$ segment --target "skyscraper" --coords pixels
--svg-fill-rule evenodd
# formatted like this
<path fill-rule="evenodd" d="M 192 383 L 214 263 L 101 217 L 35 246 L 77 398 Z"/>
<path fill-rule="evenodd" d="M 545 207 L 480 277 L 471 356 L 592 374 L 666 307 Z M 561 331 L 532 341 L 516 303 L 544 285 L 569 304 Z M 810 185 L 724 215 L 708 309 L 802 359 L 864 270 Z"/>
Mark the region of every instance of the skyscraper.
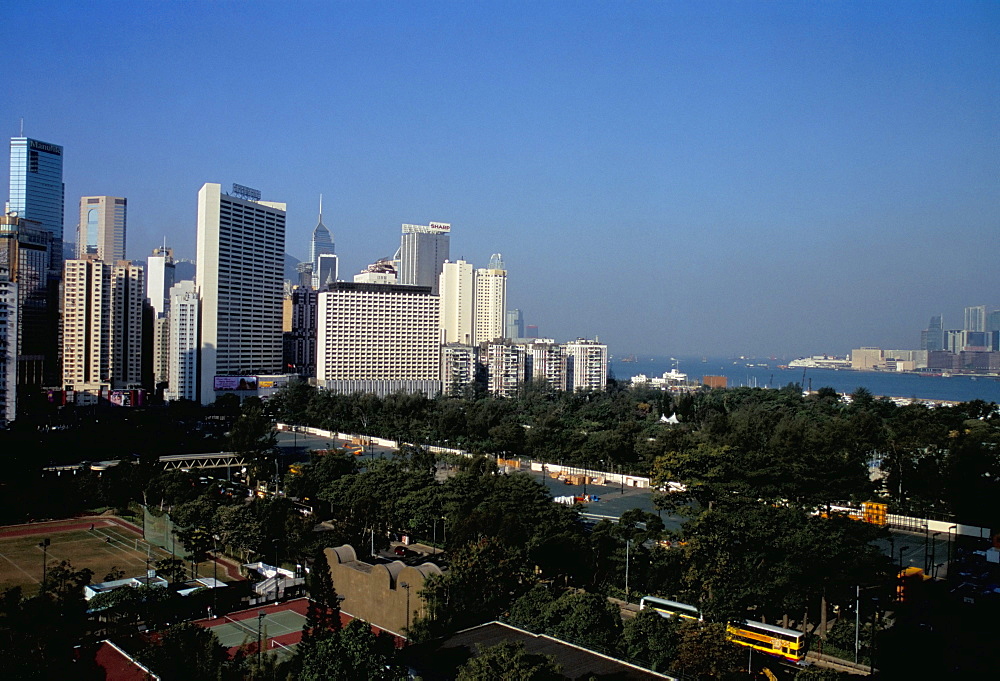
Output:
<path fill-rule="evenodd" d="M 176 267 L 173 258 L 173 251 L 165 246 L 154 248 L 152 255 L 147 257 L 146 281 L 147 283 L 146 294 L 153 312 L 153 330 L 152 335 L 154 384 L 159 385 L 168 383 L 170 362 L 169 341 L 169 322 L 168 317 L 170 302 L 170 290 L 174 284 Z"/>
<path fill-rule="evenodd" d="M 441 315 L 440 327 L 443 333 L 443 344 L 456 343 L 471 346 L 474 342 L 474 273 L 472 264 L 459 260 L 455 262 L 445 262 L 442 267 L 442 272 L 439 277 L 439 291 Z"/>
<path fill-rule="evenodd" d="M 62 272 L 64 224 L 63 147 L 25 137 L 14 137 L 10 141 L 9 210 L 18 216 L 40 223 L 41 228 L 52 234 L 52 247 L 49 254 L 49 270 L 58 274 Z"/>
<path fill-rule="evenodd" d="M 175 266 L 172 249 L 165 246 L 153 249 L 152 255 L 147 257 L 147 297 L 158 318 L 164 317 L 169 312 L 170 290 L 175 282 Z"/>
<path fill-rule="evenodd" d="M 966 307 L 964 311 L 965 322 L 964 327 L 964 331 L 980 332 L 985 331 L 986 317 L 986 305 L 974 306 Z"/>
<path fill-rule="evenodd" d="M 10 351 L 16 355 L 17 385 L 51 385 L 59 380 L 57 369 L 57 318 L 58 302 L 52 292 L 57 289 L 58 280 L 51 278 L 49 268 L 52 237 L 50 232 L 41 228 L 40 223 L 12 216 L 0 216 L 0 266 L 7 267 L 9 279 L 17 284 L 18 306 L 16 346 Z"/>
<path fill-rule="evenodd" d="M 400 263 L 398 282 L 403 285 L 426 286 L 431 288 L 431 293 L 437 296 L 439 283 L 438 279 L 445 261 L 449 259 L 450 224 L 446 223 L 431 222 L 428 226 L 403 224 L 399 255 Z"/>
<path fill-rule="evenodd" d="M 505 337 L 511 340 L 524 338 L 524 323 L 522 313 L 520 309 L 512 309 L 506 311 Z"/>
<path fill-rule="evenodd" d="M 121 197 L 101 196 L 86 196 L 80 198 L 80 211 L 77 236 L 77 258 L 83 258 L 89 255 L 94 255 L 105 262 L 114 263 L 125 259 L 126 241 L 127 200 Z"/>
<path fill-rule="evenodd" d="M 200 377 L 199 399 L 206 404 L 215 401 L 215 376 L 249 376 L 282 373 L 282 315 L 285 232 L 285 204 L 260 201 L 260 192 L 234 184 L 234 196 L 223 194 L 219 184 L 206 183 L 198 194 L 197 259 L 196 280 L 201 304 Z"/>
<path fill-rule="evenodd" d="M 921 345 L 919 349 L 929 351 L 942 351 L 945 347 L 945 335 L 941 315 L 936 315 L 931 317 L 929 324 L 927 329 L 921 332 Z"/>
<path fill-rule="evenodd" d="M 313 279 L 314 288 L 320 289 L 324 289 L 338 280 L 339 261 L 337 254 L 325 253 L 317 256 L 316 264 L 314 266 Z"/>
<path fill-rule="evenodd" d="M 318 223 L 313 231 L 310 246 L 310 261 L 313 265 L 313 279 L 312 284 L 314 288 L 321 288 L 330 281 L 337 281 L 338 266 L 332 234 L 323 222 L 322 194 L 320 195 Z M 321 259 L 321 255 L 327 257 Z"/>
<path fill-rule="evenodd" d="M 489 342 L 504 338 L 506 317 L 506 273 L 500 253 L 491 256 L 490 267 L 477 269 L 475 275 L 475 344 Z"/>

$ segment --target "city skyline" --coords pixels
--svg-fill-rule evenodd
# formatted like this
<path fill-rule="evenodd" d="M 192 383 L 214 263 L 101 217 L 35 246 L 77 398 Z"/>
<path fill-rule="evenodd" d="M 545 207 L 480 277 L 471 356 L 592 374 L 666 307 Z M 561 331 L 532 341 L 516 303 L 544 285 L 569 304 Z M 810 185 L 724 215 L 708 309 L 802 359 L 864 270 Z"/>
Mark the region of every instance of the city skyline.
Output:
<path fill-rule="evenodd" d="M 64 234 L 72 236 L 79 197 L 103 195 L 129 197 L 129 258 L 143 261 L 165 236 L 178 258 L 194 258 L 197 188 L 208 181 L 244 182 L 288 203 L 286 252 L 306 261 L 318 194 L 325 194 L 324 222 L 336 236 L 342 280 L 397 249 L 399 224 L 449 221 L 456 230 L 450 256 L 482 267 L 493 252 L 502 252 L 510 275 L 507 303 L 549 338 L 600 337 L 615 353 L 804 355 L 863 346 L 916 347 L 929 315 L 942 313 L 951 328 L 969 305 L 996 305 L 1000 283 L 989 246 L 996 243 L 1000 50 L 994 45 L 1000 10 L 995 4 L 932 5 L 712 3 L 692 7 L 645 3 L 566 6 L 454 5 L 303 5 L 284 12 L 270 4 L 256 17 L 227 4 L 132 7 L 120 2 L 80 7 L 34 3 L 11 8 L 11 22 L 46 24 L 50 48 L 28 58 L 10 51 L 0 58 L 12 86 L 0 109 L 4 135 L 29 137 L 64 147 Z M 228 68 L 280 86 L 279 107 L 243 108 L 241 79 L 220 80 L 215 72 Z M 82 44 L 73 38 L 82 23 L 99 25 L 116 39 Z M 103 82 L 114 94 L 76 103 Z"/>

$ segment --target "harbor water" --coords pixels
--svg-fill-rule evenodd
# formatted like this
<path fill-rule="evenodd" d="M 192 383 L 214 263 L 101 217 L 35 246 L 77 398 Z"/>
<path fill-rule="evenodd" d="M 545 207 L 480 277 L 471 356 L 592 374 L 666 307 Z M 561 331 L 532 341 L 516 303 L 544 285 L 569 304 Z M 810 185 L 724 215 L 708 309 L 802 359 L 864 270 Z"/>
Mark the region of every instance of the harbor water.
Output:
<path fill-rule="evenodd" d="M 610 362 L 610 370 L 618 381 L 628 381 L 632 376 L 643 374 L 651 378 L 660 376 L 674 368 L 688 375 L 689 380 L 700 382 L 704 376 L 726 376 L 729 388 L 743 386 L 766 388 L 780 388 L 792 383 L 798 383 L 805 389 L 817 390 L 823 387 L 830 387 L 841 393 L 850 393 L 862 386 L 874 395 L 879 396 L 963 402 L 979 399 L 989 402 L 1000 402 L 1000 379 L 993 376 L 922 376 L 918 374 L 897 372 L 867 372 L 843 370 L 803 368 L 779 369 L 778 365 L 787 365 L 787 360 L 681 357 L 637 357 L 634 362 L 613 358 Z"/>

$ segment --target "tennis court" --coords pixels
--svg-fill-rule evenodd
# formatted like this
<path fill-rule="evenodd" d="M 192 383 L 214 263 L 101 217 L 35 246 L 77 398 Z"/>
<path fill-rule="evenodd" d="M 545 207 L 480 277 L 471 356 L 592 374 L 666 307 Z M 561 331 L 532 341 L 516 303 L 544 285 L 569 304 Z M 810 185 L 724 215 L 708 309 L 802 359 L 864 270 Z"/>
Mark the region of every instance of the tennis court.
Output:
<path fill-rule="evenodd" d="M 127 576 L 144 575 L 148 559 L 150 564 L 170 555 L 167 551 L 147 543 L 141 537 L 137 528 L 116 518 L 93 518 L 4 527 L 0 529 L 0 591 L 20 585 L 27 594 L 33 594 L 42 577 L 43 559 L 49 568 L 63 561 L 69 561 L 76 570 L 88 568 L 94 572 L 93 581 L 98 582 L 113 569 L 124 570 Z M 44 540 L 50 542 L 43 549 Z"/>
<path fill-rule="evenodd" d="M 221 642 L 233 655 L 240 646 L 251 646 L 255 651 L 258 639 L 258 626 L 261 641 L 266 641 L 266 649 L 282 658 L 293 653 L 295 645 L 301 640 L 302 629 L 306 621 L 305 614 L 305 599 L 298 600 L 275 606 L 246 610 L 210 620 L 203 620 L 197 623 L 212 630 Z"/>

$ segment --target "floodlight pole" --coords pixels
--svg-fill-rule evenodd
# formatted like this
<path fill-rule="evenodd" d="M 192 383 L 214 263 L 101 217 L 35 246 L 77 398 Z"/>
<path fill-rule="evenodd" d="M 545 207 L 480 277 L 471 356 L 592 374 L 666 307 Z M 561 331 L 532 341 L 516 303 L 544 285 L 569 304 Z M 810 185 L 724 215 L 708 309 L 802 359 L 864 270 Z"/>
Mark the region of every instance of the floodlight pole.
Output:
<path fill-rule="evenodd" d="M 261 662 L 261 648 L 262 644 L 261 633 L 262 622 L 267 613 L 263 610 L 258 611 L 257 643 L 257 647 L 258 669 L 260 668 Z"/>
<path fill-rule="evenodd" d="M 43 550 L 42 577 L 42 588 L 45 588 L 47 580 L 46 567 L 47 569 L 47 549 L 51 542 L 51 538 L 46 538 L 37 545 Z"/>
<path fill-rule="evenodd" d="M 217 573 L 218 562 L 217 549 L 217 542 L 219 538 L 218 534 L 213 534 L 213 578 L 214 582 L 212 591 L 213 595 L 213 616 L 217 610 L 217 590 L 218 586 Z"/>

